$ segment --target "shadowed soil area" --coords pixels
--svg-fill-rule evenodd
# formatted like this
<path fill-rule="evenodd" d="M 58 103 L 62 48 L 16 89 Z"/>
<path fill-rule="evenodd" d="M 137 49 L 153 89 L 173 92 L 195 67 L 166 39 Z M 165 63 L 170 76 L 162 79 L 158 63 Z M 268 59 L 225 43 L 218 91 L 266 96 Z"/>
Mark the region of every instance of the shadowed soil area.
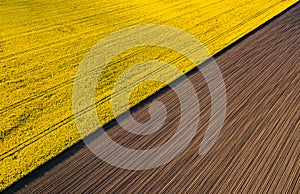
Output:
<path fill-rule="evenodd" d="M 209 121 L 211 112 L 209 91 L 205 81 L 200 72 L 195 70 L 187 74 L 198 94 L 201 111 L 199 127 L 192 141 L 186 150 L 169 163 L 155 169 L 140 171 L 134 171 L 121 169 L 106 163 L 98 158 L 86 147 L 82 141 L 36 170 L 7 189 L 3 192 L 36 193 L 121 193 L 156 193 L 160 192 L 177 193 L 300 193 L 300 97 L 299 93 L 300 89 L 300 7 L 298 3 L 286 12 L 217 55 L 216 60 L 222 72 L 227 90 L 227 110 L 225 123 L 219 136 L 213 147 L 207 154 L 202 156 L 198 155 L 198 151 Z M 158 100 L 164 103 L 168 111 L 167 119 L 163 127 L 153 134 L 145 136 L 138 136 L 130 134 L 121 128 L 116 122 L 112 122 L 105 127 L 106 131 L 112 139 L 126 147 L 137 149 L 149 149 L 157 147 L 167 141 L 175 132 L 180 120 L 180 105 L 175 93 L 169 88 L 165 88 L 131 110 L 137 121 L 144 122 L 150 119 L 148 109 L 152 101 Z"/>

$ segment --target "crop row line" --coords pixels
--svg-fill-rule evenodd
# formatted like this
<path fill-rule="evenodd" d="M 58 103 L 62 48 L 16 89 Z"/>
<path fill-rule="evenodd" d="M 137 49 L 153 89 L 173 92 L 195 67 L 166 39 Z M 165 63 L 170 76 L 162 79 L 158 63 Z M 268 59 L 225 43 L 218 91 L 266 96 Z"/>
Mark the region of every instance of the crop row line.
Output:
<path fill-rule="evenodd" d="M 61 121 L 53 126 L 32 137 L 26 141 L 26 145 L 25 142 L 18 145 L 13 148 L 2 154 L 1 155 L 0 161 L 12 155 L 16 152 L 17 152 L 21 149 L 22 149 L 28 145 L 36 141 L 54 130 L 57 129 L 56 125 L 57 126 L 62 126 L 59 124 L 67 122 L 66 123 L 72 121 L 73 116 L 77 116 L 76 113 L 73 115 L 69 116 L 65 119 Z M 250 18 L 243 22 L 242 23 L 241 25 L 237 25 L 240 26 L 247 23 L 248 22 L 259 16 L 261 14 L 256 14 L 254 18 L 254 16 Z M 101 102 L 103 102 L 103 100 L 107 100 L 108 98 L 107 96 L 95 103 L 97 104 Z M 267 8 L 263 11 L 262 11 L 258 13 L 263 13 L 268 10 L 275 6 L 269 6 L 271 7 Z M 212 39 L 214 40 L 208 42 L 210 43 L 218 39 L 216 37 Z M 223 34 L 217 35 L 220 37 L 224 35 L 224 33 L 221 33 Z M 236 26 L 231 29 L 234 30 L 237 28 Z M 294 53 L 290 53 L 289 56 L 290 56 Z M 84 113 L 78 113 L 78 115 L 82 114 Z M 55 129 L 50 129 L 54 127 Z M 84 111 L 84 112 L 85 113 L 87 110 Z M 25 143 L 25 146 L 21 146 L 24 145 Z M 29 141 L 31 142 L 28 142 Z"/>

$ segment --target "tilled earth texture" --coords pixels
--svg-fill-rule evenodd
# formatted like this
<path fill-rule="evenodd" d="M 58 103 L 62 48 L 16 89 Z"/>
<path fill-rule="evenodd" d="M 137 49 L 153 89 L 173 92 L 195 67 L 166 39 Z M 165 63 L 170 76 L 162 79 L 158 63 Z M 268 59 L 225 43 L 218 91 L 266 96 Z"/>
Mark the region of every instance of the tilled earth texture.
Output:
<path fill-rule="evenodd" d="M 17 189 L 24 193 L 49 192 L 65 193 L 103 191 L 126 192 L 130 191 L 145 192 L 169 191 L 174 192 L 238 192 L 242 191 L 255 193 L 261 191 L 299 193 L 299 104 L 299 33 L 299 6 L 297 5 L 267 25 L 230 48 L 224 49 L 247 34 L 284 11 L 297 2 L 296 0 L 243 0 L 239 1 L 225 0 L 181 0 L 177 1 L 159 0 L 118 0 L 114 1 L 82 0 L 66 1 L 56 0 L 46 1 L 0 0 L 0 116 L 0 190 L 4 189 L 79 141 L 74 147 L 44 165 L 6 191 Z M 143 171 L 133 171 L 118 169 L 96 158 L 83 144 L 74 121 L 79 113 L 72 112 L 72 90 L 74 79 L 80 63 L 91 48 L 103 38 L 115 31 L 139 24 L 160 24 L 174 27 L 190 34 L 202 42 L 209 52 L 214 55 L 221 52 L 216 58 L 224 77 L 228 100 L 225 124 L 218 140 L 208 154 L 202 157 L 196 153 L 206 128 L 210 112 L 208 89 L 204 81 L 192 77 L 202 77 L 199 72 L 190 72 L 189 77 L 197 89 L 202 112 L 198 130 L 194 139 L 186 151 L 171 162 L 156 169 Z M 103 125 L 114 119 L 110 105 L 110 97 L 116 78 L 127 68 L 133 64 L 149 59 L 161 59 L 181 69 L 184 74 L 195 67 L 177 53 L 161 47 L 150 47 L 144 46 L 131 49 L 115 57 L 102 74 L 102 82 L 98 84 L 95 98 L 98 117 Z M 136 148 L 143 146 L 155 147 L 169 138 L 178 121 L 178 101 L 171 90 L 164 89 L 153 96 L 166 104 L 167 109 L 172 108 L 167 125 L 158 132 L 140 139 L 130 135 L 120 135 L 120 126 L 115 125 L 107 130 L 112 138 L 122 144 Z M 144 84 L 134 90 L 130 100 L 130 107 L 134 106 L 164 86 L 159 82 Z M 146 121 L 149 100 L 137 107 L 133 113 L 139 121 Z M 155 69 L 150 69 L 143 74 L 132 72 L 132 78 L 150 75 Z M 177 75 L 170 75 L 170 81 L 175 80 Z M 28 187 L 19 187 L 27 182 Z"/>

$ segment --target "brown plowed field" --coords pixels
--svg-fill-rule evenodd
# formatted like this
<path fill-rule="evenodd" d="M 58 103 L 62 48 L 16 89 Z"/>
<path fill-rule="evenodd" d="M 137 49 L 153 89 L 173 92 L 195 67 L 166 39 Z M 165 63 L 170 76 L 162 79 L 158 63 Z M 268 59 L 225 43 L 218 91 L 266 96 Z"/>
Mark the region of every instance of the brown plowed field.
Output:
<path fill-rule="evenodd" d="M 51 161 L 41 167 L 9 188 L 5 192 L 19 191 L 21 193 L 106 193 L 155 193 L 159 192 L 178 193 L 294 193 L 300 193 L 300 60 L 300 8 L 298 4 L 250 35 L 216 56 L 216 60 L 222 72 L 227 90 L 227 110 L 225 123 L 217 141 L 209 152 L 202 156 L 197 154 L 210 117 L 210 97 L 206 83 L 200 72 L 195 70 L 188 75 L 197 90 L 202 112 L 200 118 L 199 128 L 189 147 L 181 154 L 169 163 L 155 169 L 140 171 L 135 171 L 120 169 L 104 162 L 98 158 L 81 142 Z M 137 149 L 147 149 L 159 146 L 173 135 L 180 119 L 180 108 L 175 94 L 171 89 L 165 88 L 132 110 L 134 117 L 140 122 L 149 120 L 148 107 L 152 100 L 161 100 L 169 110 L 167 120 L 163 128 L 151 135 L 142 137 L 129 134 L 118 125 L 113 122 L 106 126 L 107 131 L 114 140 L 125 146 Z"/>

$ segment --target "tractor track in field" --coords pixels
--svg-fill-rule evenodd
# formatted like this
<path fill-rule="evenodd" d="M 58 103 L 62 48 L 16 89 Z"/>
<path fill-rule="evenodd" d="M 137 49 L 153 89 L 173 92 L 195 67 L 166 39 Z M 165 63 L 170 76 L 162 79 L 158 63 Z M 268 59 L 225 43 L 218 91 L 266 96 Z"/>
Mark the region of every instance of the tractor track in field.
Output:
<path fill-rule="evenodd" d="M 217 56 L 216 60 L 222 72 L 227 90 L 227 110 L 225 124 L 217 141 L 211 150 L 204 156 L 199 156 L 198 151 L 210 117 L 210 97 L 206 83 L 199 71 L 194 70 L 187 75 L 196 88 L 202 112 L 200 118 L 199 127 L 195 136 L 191 143 L 184 152 L 169 163 L 155 169 L 140 171 L 133 171 L 121 169 L 108 164 L 99 159 L 86 147 L 82 141 L 39 168 L 4 191 L 6 192 L 35 193 L 90 193 L 94 192 L 149 193 L 165 192 L 174 193 L 188 192 L 193 193 L 230 193 L 235 192 L 262 193 L 300 193 L 300 64 L 299 60 L 300 52 L 300 7 L 298 3 L 286 12 L 227 49 Z M 159 131 L 151 135 L 141 137 L 127 133 L 117 124 L 113 121 L 105 127 L 112 139 L 125 146 L 136 149 L 148 149 L 156 147 L 162 144 L 172 136 L 180 120 L 180 108 L 175 93 L 166 87 L 131 110 L 133 115 L 140 123 L 149 120 L 148 107 L 153 100 L 161 100 L 169 111 L 166 123 Z"/>
<path fill-rule="evenodd" d="M 49 127 L 45 130 L 35 135 L 15 146 L 9 150 L 5 152 L 1 153 L 0 161 L 12 155 L 16 152 L 24 148 L 28 145 L 36 141 L 50 133 L 54 131 L 59 127 L 68 123 L 72 121 L 72 117 L 77 115 L 69 115 L 53 125 Z M 70 85 L 74 82 L 74 78 L 71 78 L 59 84 L 40 92 L 39 94 L 29 97 L 0 109 L 0 114 L 22 106 L 27 103 L 33 102 L 35 100 L 45 96 L 45 95 L 50 94 L 54 91 L 58 90 Z M 277 5 L 275 4 L 263 10 L 251 17 L 237 25 L 224 32 L 223 32 L 203 43 L 205 47 L 206 46 L 211 43 L 215 42 L 227 33 L 229 33 L 240 26 L 244 25 L 248 22 L 259 16 L 262 13 Z M 59 61 L 68 58 L 72 58 L 84 53 L 88 51 L 86 50 L 82 51 L 78 51 L 77 53 L 62 57 L 49 62 L 48 64 L 54 64 Z M 208 19 L 204 21 L 206 22 L 215 19 L 219 16 L 225 14 L 223 13 L 231 12 L 235 9 L 230 9 L 218 15 Z M 46 47 L 43 45 L 38 47 L 23 51 L 21 52 L 26 52 L 38 50 L 41 47 Z M 64 42 L 66 40 L 60 40 L 62 41 L 49 43 L 48 46 L 52 45 L 56 45 Z M 107 96 L 99 101 L 96 103 L 100 103 L 107 100 Z M 13 56 L 4 56 L 4 58 L 9 58 Z M 29 72 L 34 73 L 34 70 L 30 69 Z M 208 5 L 210 6 L 216 3 L 213 3 Z M 138 55 L 138 52 L 133 54 Z M 18 53 L 14 53 L 16 54 L 11 55 L 18 55 Z M 221 1 L 217 1 L 217 3 L 219 2 Z M 185 15 L 189 13 L 185 13 Z M 171 18 L 174 19 L 176 18 Z M 131 57 L 133 56 L 128 56 Z M 21 72 L 24 73 L 26 72 Z"/>

